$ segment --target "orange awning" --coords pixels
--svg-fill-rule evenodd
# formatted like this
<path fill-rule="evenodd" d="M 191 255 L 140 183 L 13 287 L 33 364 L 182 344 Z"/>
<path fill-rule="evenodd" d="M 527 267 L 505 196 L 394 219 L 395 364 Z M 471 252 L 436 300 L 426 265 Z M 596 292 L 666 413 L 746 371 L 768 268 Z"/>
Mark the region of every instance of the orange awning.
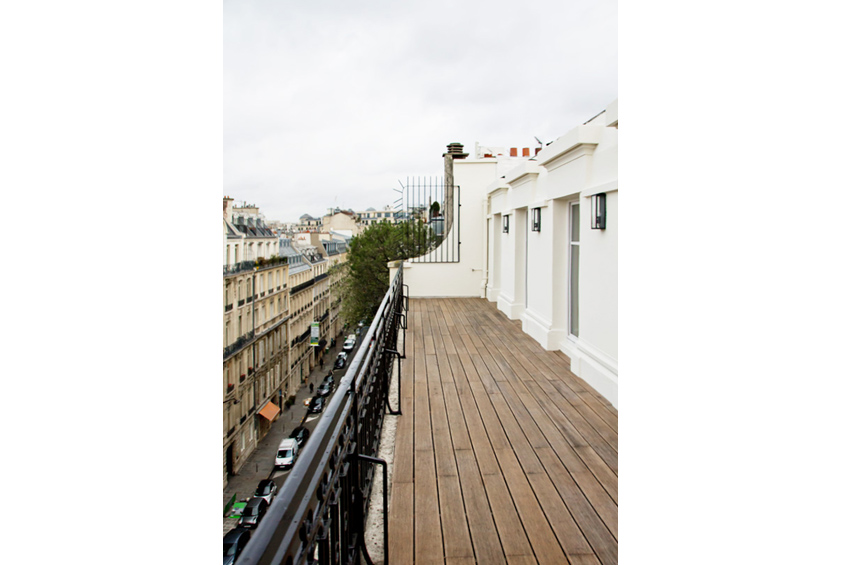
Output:
<path fill-rule="evenodd" d="M 258 413 L 269 421 L 273 421 L 280 412 L 280 408 L 272 402 L 268 402 L 266 406 Z"/>

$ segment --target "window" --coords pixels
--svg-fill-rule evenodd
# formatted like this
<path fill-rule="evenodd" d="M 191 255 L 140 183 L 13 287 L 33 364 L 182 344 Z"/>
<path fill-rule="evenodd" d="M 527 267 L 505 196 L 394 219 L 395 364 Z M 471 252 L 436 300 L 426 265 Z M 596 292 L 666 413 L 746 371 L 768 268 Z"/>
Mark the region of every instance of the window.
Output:
<path fill-rule="evenodd" d="M 503 218 L 503 233 L 509 233 L 509 215 L 504 215 Z"/>
<path fill-rule="evenodd" d="M 579 337 L 579 242 L 580 224 L 579 211 L 580 207 L 578 203 L 572 203 L 570 209 L 570 239 L 569 282 L 569 293 L 570 297 L 569 308 L 569 326 L 570 334 Z"/>

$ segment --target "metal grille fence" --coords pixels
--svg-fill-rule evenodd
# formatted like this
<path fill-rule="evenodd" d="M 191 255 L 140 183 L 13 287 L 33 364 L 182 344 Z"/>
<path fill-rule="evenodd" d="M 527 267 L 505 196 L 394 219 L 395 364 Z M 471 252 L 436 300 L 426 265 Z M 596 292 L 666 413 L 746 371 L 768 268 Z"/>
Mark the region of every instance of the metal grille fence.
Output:
<path fill-rule="evenodd" d="M 424 225 L 425 229 L 415 230 L 415 249 L 427 249 L 426 253 L 407 260 L 413 263 L 457 263 L 460 258 L 460 186 L 446 184 L 443 177 L 427 177 L 407 178 L 405 186 L 401 181 L 401 196 L 395 203 L 395 207 L 403 209 L 399 220 Z"/>
<path fill-rule="evenodd" d="M 364 543 L 364 531 L 374 470 L 372 463 L 384 463 L 376 458 L 387 406 L 388 388 L 395 357 L 402 358 L 397 351 L 398 333 L 406 324 L 407 296 L 405 300 L 401 266 L 384 298 L 359 350 L 282 488 L 237 561 L 239 565 L 347 564 L 358 563 L 360 554 L 370 561 Z M 388 564 L 387 543 L 384 563 Z"/>

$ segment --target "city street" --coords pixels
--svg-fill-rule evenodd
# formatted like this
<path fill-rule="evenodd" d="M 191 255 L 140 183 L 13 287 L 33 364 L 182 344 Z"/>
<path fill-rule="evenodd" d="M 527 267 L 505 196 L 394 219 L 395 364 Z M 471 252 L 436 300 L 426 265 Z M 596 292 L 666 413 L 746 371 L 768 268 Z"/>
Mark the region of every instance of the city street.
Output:
<path fill-rule="evenodd" d="M 313 432 L 323 412 L 316 414 L 308 414 L 304 401 L 313 397 L 315 393 L 309 393 L 309 383 L 313 384 L 315 391 L 332 368 L 338 353 L 342 351 L 344 340 L 347 334 L 343 334 L 337 338 L 335 347 L 331 347 L 324 357 L 324 368 L 317 364 L 297 393 L 294 405 L 282 412 L 236 475 L 231 476 L 224 491 L 222 508 L 226 506 L 235 495 L 237 502 L 245 502 L 251 498 L 259 481 L 270 477 L 280 489 L 291 471 L 274 469 L 275 456 L 279 445 L 299 424 Z M 348 362 L 343 369 L 334 369 L 333 374 L 336 387 L 330 395 L 323 398 L 328 402 L 337 391 L 337 386 L 349 367 L 350 362 L 358 351 L 368 327 L 364 326 L 357 337 L 355 349 L 348 353 Z M 236 526 L 238 518 L 223 517 L 223 535 Z M 355 334 L 355 329 L 347 332 Z"/>

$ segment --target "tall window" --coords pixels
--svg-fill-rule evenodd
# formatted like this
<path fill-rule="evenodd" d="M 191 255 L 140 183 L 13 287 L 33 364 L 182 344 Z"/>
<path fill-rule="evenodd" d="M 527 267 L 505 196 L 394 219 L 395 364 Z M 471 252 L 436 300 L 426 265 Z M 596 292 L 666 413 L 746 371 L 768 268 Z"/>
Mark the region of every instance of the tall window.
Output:
<path fill-rule="evenodd" d="M 579 250 L 580 240 L 579 203 L 572 203 L 570 207 L 570 239 L 569 286 L 570 304 L 569 313 L 570 325 L 569 329 L 571 334 L 577 337 L 579 336 Z"/>

